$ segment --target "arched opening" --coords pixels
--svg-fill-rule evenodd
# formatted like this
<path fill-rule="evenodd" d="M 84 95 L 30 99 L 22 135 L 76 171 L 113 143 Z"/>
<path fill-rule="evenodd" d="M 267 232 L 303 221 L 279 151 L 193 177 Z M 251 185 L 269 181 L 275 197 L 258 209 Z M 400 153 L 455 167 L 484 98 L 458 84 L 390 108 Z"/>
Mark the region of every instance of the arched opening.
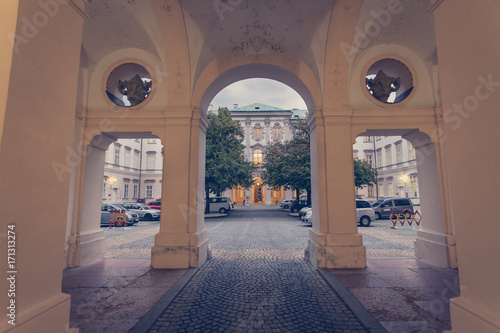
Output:
<path fill-rule="evenodd" d="M 161 203 L 162 181 L 163 147 L 159 138 L 149 132 L 106 132 L 94 137 L 86 147 L 86 151 L 82 156 L 82 168 L 84 173 L 81 186 L 81 194 L 76 196 L 74 209 L 80 214 L 67 231 L 69 240 L 67 258 L 69 267 L 89 264 L 103 258 L 151 258 L 151 241 L 146 241 L 147 236 L 152 239 L 158 230 L 162 206 L 151 204 Z M 143 231 L 144 244 L 140 246 L 130 244 L 139 239 L 130 235 L 138 230 Z"/>
<path fill-rule="evenodd" d="M 292 190 L 274 189 L 266 185 L 261 177 L 265 148 L 268 143 L 280 141 L 284 142 L 293 139 L 293 128 L 289 125 L 300 120 L 305 122 L 307 113 L 311 118 L 314 111 L 315 103 L 309 90 L 300 79 L 288 71 L 276 66 L 261 64 L 252 64 L 238 67 L 228 71 L 217 77 L 207 89 L 201 100 L 200 107 L 203 111 L 214 111 L 221 107 L 228 107 L 234 119 L 239 121 L 244 130 L 245 136 L 243 140 L 246 159 L 255 166 L 253 186 L 246 188 L 237 187 L 225 193 L 232 197 L 236 205 L 231 217 L 237 216 L 237 211 L 246 207 L 247 209 L 258 208 L 257 214 L 264 214 L 262 209 L 268 208 L 278 212 L 284 217 L 288 217 L 290 210 L 281 209 L 279 205 L 284 199 L 292 199 L 295 194 Z M 300 104 L 291 104 L 289 100 L 284 106 L 279 96 L 280 92 L 270 91 L 275 99 L 263 100 L 263 93 L 252 95 L 248 90 L 242 95 L 249 99 L 242 101 L 235 98 L 221 105 L 217 100 L 224 90 L 233 91 L 239 91 L 233 86 L 247 82 L 266 84 L 270 82 L 274 84 L 284 86 L 294 94 L 293 98 L 288 97 L 288 99 L 296 99 Z M 303 253 L 307 240 L 307 229 L 296 223 L 295 217 L 289 223 L 298 228 L 303 238 L 297 253 Z M 214 256 L 221 251 L 218 240 L 214 240 L 215 244 L 211 242 L 212 252 Z M 213 219 L 205 221 L 210 236 L 213 229 Z"/>
<path fill-rule="evenodd" d="M 359 135 L 353 149 L 353 156 L 368 162 L 377 172 L 376 183 L 358 191 L 358 198 L 371 201 L 377 218 L 369 228 L 360 228 L 359 232 L 368 238 L 373 237 L 385 240 L 384 245 L 380 242 L 364 242 L 367 249 L 367 257 L 415 257 L 423 259 L 437 266 L 446 267 L 453 267 L 451 255 L 455 248 L 447 242 L 448 227 L 446 222 L 445 207 L 443 201 L 443 180 L 439 170 L 441 156 L 438 147 L 427 134 L 417 129 L 370 129 Z M 401 212 L 408 215 L 402 216 Z"/>

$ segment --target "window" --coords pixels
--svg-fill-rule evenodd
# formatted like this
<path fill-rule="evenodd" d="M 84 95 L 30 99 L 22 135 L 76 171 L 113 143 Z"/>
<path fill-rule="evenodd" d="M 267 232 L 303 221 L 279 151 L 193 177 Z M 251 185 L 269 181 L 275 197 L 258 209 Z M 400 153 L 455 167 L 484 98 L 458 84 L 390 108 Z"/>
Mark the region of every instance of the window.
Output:
<path fill-rule="evenodd" d="M 402 161 L 402 149 L 401 144 L 397 144 L 399 145 L 396 145 L 396 155 L 397 163 L 401 163 Z"/>
<path fill-rule="evenodd" d="M 130 157 L 131 149 L 127 147 L 125 147 L 125 159 L 124 166 L 126 167 L 130 167 Z"/>
<path fill-rule="evenodd" d="M 368 185 L 368 197 L 375 197 L 374 192 L 374 186 L 372 185 Z"/>
<path fill-rule="evenodd" d="M 387 147 L 385 148 L 386 152 L 386 166 L 388 166 L 392 164 L 391 149 L 391 147 Z"/>
<path fill-rule="evenodd" d="M 153 196 L 153 186 L 151 185 L 147 185 L 146 196 L 148 198 L 152 198 Z"/>
<path fill-rule="evenodd" d="M 262 135 L 262 133 L 261 129 L 255 129 L 254 134 L 254 135 L 256 139 L 260 139 Z"/>
<path fill-rule="evenodd" d="M 106 183 L 103 184 L 102 198 L 105 199 L 106 197 Z"/>
<path fill-rule="evenodd" d="M 353 152 L 353 158 L 358 158 L 358 152 L 359 151 L 355 150 Z"/>
<path fill-rule="evenodd" d="M 394 205 L 397 206 L 405 206 L 410 205 L 410 203 L 408 199 L 395 199 L 394 201 Z"/>
<path fill-rule="evenodd" d="M 279 139 L 280 137 L 280 130 L 279 128 L 275 128 L 273 131 L 274 138 Z"/>
<path fill-rule="evenodd" d="M 417 182 L 417 176 L 415 175 L 411 175 L 410 178 L 411 187 L 412 193 L 414 196 L 414 197 L 418 197 Z"/>
<path fill-rule="evenodd" d="M 372 137 L 368 136 L 364 136 L 363 142 L 364 141 L 365 143 L 369 142 L 372 142 Z"/>
<path fill-rule="evenodd" d="M 377 167 L 381 167 L 382 165 L 382 150 L 380 149 L 378 150 L 377 151 Z"/>
<path fill-rule="evenodd" d="M 129 186 L 130 185 L 126 184 L 124 186 L 124 198 L 128 198 L 129 196 Z"/>
<path fill-rule="evenodd" d="M 115 165 L 119 165 L 120 161 L 120 148 L 119 146 L 115 146 L 114 149 L 114 163 Z"/>
<path fill-rule="evenodd" d="M 138 185 L 134 185 L 133 188 L 133 198 L 137 198 L 138 196 L 137 197 L 138 191 Z"/>
<path fill-rule="evenodd" d="M 134 151 L 134 168 L 138 169 L 139 167 L 139 162 L 140 164 L 139 157 L 139 151 L 135 150 Z"/>
<path fill-rule="evenodd" d="M 391 197 L 393 196 L 393 185 L 394 184 L 390 183 L 388 185 L 388 196 Z"/>
<path fill-rule="evenodd" d="M 358 201 L 357 199 L 356 204 L 356 208 L 371 208 L 371 204 L 370 206 L 369 202 L 365 201 Z"/>
<path fill-rule="evenodd" d="M 407 144 L 408 144 L 407 148 L 408 146 L 408 160 L 412 160 L 415 159 L 415 150 L 410 142 L 408 140 Z"/>
<path fill-rule="evenodd" d="M 146 168 L 149 169 L 155 169 L 155 160 L 156 154 L 152 153 L 148 153 L 147 156 L 147 164 Z"/>
<path fill-rule="evenodd" d="M 372 166 L 373 166 L 373 155 L 371 154 L 366 154 L 366 162 Z"/>
<path fill-rule="evenodd" d="M 383 197 L 384 196 L 383 192 L 384 194 L 383 187 L 383 183 L 380 183 L 378 187 L 379 193 L 379 197 Z"/>
<path fill-rule="evenodd" d="M 255 165 L 261 166 L 262 164 L 262 150 L 260 149 L 255 149 L 253 154 L 253 158 L 254 164 Z"/>
<path fill-rule="evenodd" d="M 148 144 L 156 144 L 156 139 L 148 139 Z"/>

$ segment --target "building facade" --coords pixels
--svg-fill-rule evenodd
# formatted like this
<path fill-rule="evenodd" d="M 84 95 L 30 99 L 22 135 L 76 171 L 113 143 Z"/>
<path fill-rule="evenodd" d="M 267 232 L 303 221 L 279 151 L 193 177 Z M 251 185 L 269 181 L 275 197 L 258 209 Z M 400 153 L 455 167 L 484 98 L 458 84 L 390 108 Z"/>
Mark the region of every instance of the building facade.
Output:
<path fill-rule="evenodd" d="M 406 197 L 410 198 L 414 204 L 419 204 L 420 200 L 419 196 L 418 175 L 418 171 L 415 150 L 411 142 L 399 136 L 362 136 L 356 138 L 356 142 L 353 146 L 353 157 L 367 162 L 377 171 L 377 184 L 366 186 L 362 189 L 357 190 L 357 194 L 358 198 L 370 200 L 376 200 L 380 198 L 391 197 Z"/>
<path fill-rule="evenodd" d="M 146 139 L 119 139 L 109 145 L 105 155 L 104 173 L 102 197 L 102 201 L 110 203 L 131 202 L 146 202 L 161 198 L 163 161 L 162 150 L 163 146 L 159 139 L 150 138 Z"/>
<path fill-rule="evenodd" d="M 280 203 L 284 199 L 292 199 L 294 195 L 293 191 L 281 189 L 276 191 L 265 185 L 261 178 L 264 149 L 268 143 L 290 141 L 293 137 L 293 128 L 290 126 L 300 120 L 305 120 L 307 116 L 307 110 L 291 109 L 293 110 L 285 110 L 280 108 L 259 103 L 255 103 L 250 105 L 239 107 L 236 103 L 230 111 L 233 120 L 238 121 L 243 128 L 245 135 L 243 143 L 245 147 L 245 156 L 247 160 L 253 162 L 256 169 L 253 174 L 254 178 L 254 185 L 249 189 L 237 188 L 227 192 L 226 195 L 230 196 L 237 204 L 260 205 L 275 205 Z"/>

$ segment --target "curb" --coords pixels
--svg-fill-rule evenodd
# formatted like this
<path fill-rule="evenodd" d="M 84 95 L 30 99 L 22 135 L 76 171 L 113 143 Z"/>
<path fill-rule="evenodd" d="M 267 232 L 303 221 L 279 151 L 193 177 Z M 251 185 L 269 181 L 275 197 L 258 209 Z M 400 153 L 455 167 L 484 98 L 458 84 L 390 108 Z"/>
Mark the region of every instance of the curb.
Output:
<path fill-rule="evenodd" d="M 189 268 L 182 276 L 160 299 L 141 319 L 128 333 L 142 333 L 146 332 L 156 323 L 159 318 L 174 299 L 195 274 L 199 268 Z"/>
<path fill-rule="evenodd" d="M 367 328 L 368 332 L 379 333 L 386 333 L 388 332 L 368 311 L 344 286 L 340 283 L 328 269 L 322 268 L 318 268 L 317 270 L 322 277 L 339 296 L 344 302 L 347 306 L 356 316 L 363 325 Z"/>

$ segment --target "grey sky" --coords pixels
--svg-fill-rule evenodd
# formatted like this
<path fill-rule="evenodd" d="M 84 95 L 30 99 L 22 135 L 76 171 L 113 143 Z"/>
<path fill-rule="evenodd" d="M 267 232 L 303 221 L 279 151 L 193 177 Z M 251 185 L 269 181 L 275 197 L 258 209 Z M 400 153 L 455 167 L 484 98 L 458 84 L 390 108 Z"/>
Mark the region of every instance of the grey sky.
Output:
<path fill-rule="evenodd" d="M 237 104 L 241 107 L 247 105 L 255 103 L 261 103 L 285 109 L 291 109 L 295 108 L 302 109 L 306 109 L 306 105 L 298 93 L 286 85 L 274 80 L 266 79 L 247 79 L 231 84 L 217 94 L 212 101 L 214 111 L 220 107 L 233 108 L 233 104 Z"/>

